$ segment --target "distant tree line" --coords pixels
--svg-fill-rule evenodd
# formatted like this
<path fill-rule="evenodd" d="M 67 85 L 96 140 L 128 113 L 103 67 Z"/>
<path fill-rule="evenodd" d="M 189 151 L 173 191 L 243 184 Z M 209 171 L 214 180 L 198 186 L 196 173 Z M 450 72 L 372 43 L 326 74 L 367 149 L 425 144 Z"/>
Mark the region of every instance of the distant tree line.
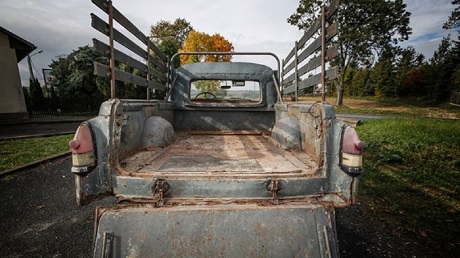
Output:
<path fill-rule="evenodd" d="M 344 74 L 344 87 L 346 96 L 372 96 L 395 97 L 423 97 L 438 101 L 446 101 L 452 92 L 456 92 L 460 91 L 460 40 L 452 40 L 449 35 L 443 39 L 433 57 L 426 62 L 423 55 L 417 53 L 413 47 L 403 49 L 396 47 L 386 49 L 372 66 L 362 66 L 352 63 L 347 69 Z"/>

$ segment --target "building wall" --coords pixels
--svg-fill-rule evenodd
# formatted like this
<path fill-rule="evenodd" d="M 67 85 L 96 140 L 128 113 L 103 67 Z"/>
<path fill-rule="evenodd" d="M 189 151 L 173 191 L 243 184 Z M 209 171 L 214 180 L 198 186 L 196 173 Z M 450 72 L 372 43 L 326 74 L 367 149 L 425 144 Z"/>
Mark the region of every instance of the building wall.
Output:
<path fill-rule="evenodd" d="M 10 48 L 8 36 L 1 32 L 0 33 L 0 120 L 4 121 L 7 120 L 16 120 L 28 118 L 28 115 L 24 98 L 19 72 L 15 50 Z"/>

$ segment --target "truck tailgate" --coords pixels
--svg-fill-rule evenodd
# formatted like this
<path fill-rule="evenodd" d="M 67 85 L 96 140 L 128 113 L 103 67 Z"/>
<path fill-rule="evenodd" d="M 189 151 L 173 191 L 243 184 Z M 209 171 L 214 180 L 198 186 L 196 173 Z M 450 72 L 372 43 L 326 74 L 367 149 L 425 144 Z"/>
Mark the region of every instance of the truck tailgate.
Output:
<path fill-rule="evenodd" d="M 226 205 L 208 205 L 164 207 L 159 208 L 135 206 L 107 208 L 99 208 L 98 221 L 95 242 L 94 257 L 337 257 L 334 227 L 334 210 L 323 205 L 309 204 L 287 204 L 272 206 L 261 206 L 253 204 L 240 205 L 234 204 Z"/>

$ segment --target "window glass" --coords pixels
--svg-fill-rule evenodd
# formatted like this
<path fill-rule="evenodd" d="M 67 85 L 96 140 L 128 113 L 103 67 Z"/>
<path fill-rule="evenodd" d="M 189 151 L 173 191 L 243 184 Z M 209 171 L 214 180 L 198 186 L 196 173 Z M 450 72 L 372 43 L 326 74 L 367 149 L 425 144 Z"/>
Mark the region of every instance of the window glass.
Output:
<path fill-rule="evenodd" d="M 260 100 L 260 85 L 258 81 L 238 80 L 196 80 L 191 83 L 190 98 L 193 102 L 212 103 L 245 103 L 245 104 L 252 103 L 258 103 Z"/>

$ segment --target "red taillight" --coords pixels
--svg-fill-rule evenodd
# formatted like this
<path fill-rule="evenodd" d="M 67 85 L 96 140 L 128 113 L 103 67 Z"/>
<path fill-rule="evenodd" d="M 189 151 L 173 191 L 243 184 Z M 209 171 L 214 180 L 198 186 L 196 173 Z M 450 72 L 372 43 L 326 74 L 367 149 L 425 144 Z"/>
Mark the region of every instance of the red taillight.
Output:
<path fill-rule="evenodd" d="M 90 129 L 87 124 L 83 124 L 78 127 L 78 128 L 75 134 L 74 139 L 69 142 L 69 146 L 70 146 L 73 153 L 86 153 L 94 150 L 92 138 Z"/>
<path fill-rule="evenodd" d="M 356 132 L 354 128 L 347 126 L 349 127 L 346 127 L 344 132 L 343 135 L 342 150 L 344 153 L 353 154 L 361 154 L 361 152 L 365 145 L 364 142 L 360 141 Z"/>
<path fill-rule="evenodd" d="M 74 139 L 69 142 L 70 147 L 72 152 L 72 167 L 71 171 L 75 173 L 85 173 L 90 171 L 89 168 L 95 165 L 94 145 L 91 133 L 91 129 L 87 123 L 82 123 L 78 128 L 75 134 Z"/>
<path fill-rule="evenodd" d="M 362 151 L 365 145 L 364 142 L 360 141 L 357 133 L 354 128 L 350 127 L 351 126 L 347 126 L 343 129 L 342 140 L 340 165 L 343 170 L 351 175 L 355 176 L 360 174 L 363 172 L 362 163 Z"/>

